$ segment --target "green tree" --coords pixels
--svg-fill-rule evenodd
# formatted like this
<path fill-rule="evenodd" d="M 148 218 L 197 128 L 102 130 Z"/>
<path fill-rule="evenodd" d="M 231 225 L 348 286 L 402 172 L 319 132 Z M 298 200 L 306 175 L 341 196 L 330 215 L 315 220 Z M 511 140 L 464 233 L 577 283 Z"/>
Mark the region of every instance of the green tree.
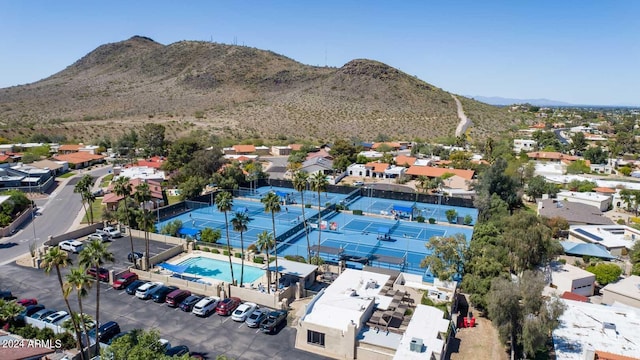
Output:
<path fill-rule="evenodd" d="M 588 146 L 584 133 L 580 132 L 574 134 L 570 137 L 571 141 L 571 147 L 577 154 L 581 154 L 587 147 Z"/>
<path fill-rule="evenodd" d="M 201 231 L 200 237 L 201 241 L 205 242 L 206 243 L 217 243 L 217 242 L 221 237 L 221 231 L 218 229 L 214 229 L 207 227 Z"/>
<path fill-rule="evenodd" d="M 110 346 L 104 351 L 104 358 L 115 360 L 160 360 L 179 359 L 184 360 L 191 359 L 187 353 L 179 358 L 166 356 L 164 345 L 160 342 L 160 336 L 157 330 L 146 331 L 146 330 L 137 329 L 114 340 Z"/>
<path fill-rule="evenodd" d="M 305 210 L 305 200 L 304 191 L 306 190 L 309 183 L 308 179 L 309 177 L 307 173 L 303 171 L 298 171 L 294 173 L 293 180 L 293 185 L 294 189 L 300 193 L 301 198 L 302 218 L 307 245 L 307 260 L 310 264 L 311 260 L 311 254 L 309 233 L 307 228 L 307 224 Z"/>
<path fill-rule="evenodd" d="M 123 198 L 123 202 L 119 201 L 119 207 L 123 206 L 127 227 L 129 228 L 129 236 L 131 251 L 132 255 L 135 251 L 134 250 L 133 239 L 131 231 L 132 226 L 131 221 L 131 215 L 127 203 L 131 196 L 132 188 L 129 177 L 120 176 L 115 180 L 114 187 L 114 193 L 118 196 Z M 134 262 L 134 266 L 137 270 L 137 262 Z"/>
<path fill-rule="evenodd" d="M 92 192 L 92 188 L 94 184 L 94 179 L 88 174 L 86 174 L 78 181 L 74 187 L 74 193 L 80 194 L 82 203 L 86 214 L 88 214 L 88 220 L 89 224 L 93 224 L 93 215 L 92 204 L 95 199 L 95 197 Z"/>
<path fill-rule="evenodd" d="M 231 251 L 229 233 L 228 212 L 232 210 L 233 204 L 233 198 L 232 194 L 226 191 L 221 191 L 216 195 L 215 199 L 215 203 L 217 207 L 218 211 L 223 212 L 225 217 L 225 225 L 227 248 L 231 277 L 231 284 L 235 284 L 235 280 L 233 270 L 231 256 Z"/>
<path fill-rule="evenodd" d="M 17 304 L 15 300 L 10 300 L 0 299 L 0 325 L 11 324 L 14 320 L 24 309 L 24 307 L 18 304 Z"/>
<path fill-rule="evenodd" d="M 543 176 L 534 176 L 529 180 L 525 189 L 525 193 L 533 200 L 541 198 L 543 194 L 548 194 L 552 197 L 555 197 L 559 190 L 556 186 L 552 184 L 547 182 Z"/>
<path fill-rule="evenodd" d="M 610 283 L 617 281 L 622 273 L 622 269 L 615 264 L 609 263 L 597 263 L 599 264 L 588 266 L 586 270 L 596 275 L 596 280 L 601 286 L 605 286 Z"/>
<path fill-rule="evenodd" d="M 137 213 L 136 217 L 137 221 L 138 229 L 144 231 L 145 243 L 146 250 L 145 255 L 145 259 L 146 269 L 150 269 L 150 258 L 149 245 L 150 241 L 149 232 L 154 231 L 155 217 L 150 211 L 141 209 Z"/>
<path fill-rule="evenodd" d="M 583 155 L 585 159 L 590 161 L 593 164 L 606 164 L 609 156 L 608 152 L 604 151 L 601 146 L 597 146 L 593 147 L 590 147 L 584 151 Z"/>
<path fill-rule="evenodd" d="M 586 163 L 584 160 L 576 160 L 567 165 L 567 166 L 566 170 L 568 175 L 569 174 L 579 174 L 590 173 L 590 168 Z"/>
<path fill-rule="evenodd" d="M 278 285 L 278 278 L 279 272 L 277 247 L 277 237 L 275 223 L 275 214 L 281 212 L 280 201 L 280 197 L 273 192 L 269 192 L 268 194 L 261 199 L 261 201 L 264 206 L 264 213 L 271 213 L 272 225 L 272 233 L 274 241 L 273 250 L 274 248 L 275 266 L 276 269 L 275 274 L 275 284 Z M 268 264 L 270 263 L 268 260 Z"/>
<path fill-rule="evenodd" d="M 446 210 L 445 213 L 447 219 L 449 223 L 453 223 L 456 220 L 457 216 L 457 211 L 454 209 L 448 209 L 450 210 Z"/>
<path fill-rule="evenodd" d="M 163 165 L 163 169 L 170 171 L 176 170 L 182 167 L 191 161 L 197 151 L 202 149 L 202 146 L 198 140 L 193 138 L 180 138 L 171 145 L 168 153 L 167 160 Z"/>
<path fill-rule="evenodd" d="M 178 236 L 179 231 L 181 228 L 183 224 L 181 220 L 177 219 L 175 220 L 170 222 L 163 226 L 161 230 L 160 229 L 160 233 L 175 237 Z"/>
<path fill-rule="evenodd" d="M 114 262 L 114 255 L 108 250 L 108 244 L 98 240 L 92 240 L 80 251 L 79 258 L 79 263 L 86 267 L 94 267 L 98 269 L 106 262 Z M 95 315 L 96 324 L 100 324 L 99 320 L 100 300 L 100 282 L 98 278 L 96 278 L 96 317 Z M 96 349 L 99 349 L 99 332 L 96 332 Z"/>
<path fill-rule="evenodd" d="M 458 233 L 451 236 L 444 237 L 438 236 L 431 237 L 425 245 L 428 250 L 430 250 L 430 254 L 421 261 L 421 266 L 430 269 L 433 275 L 443 281 L 448 281 L 452 279 L 457 275 L 462 275 L 464 267 L 464 256 L 467 246 L 467 242 L 464 234 Z"/>
<path fill-rule="evenodd" d="M 46 273 L 49 274 L 53 268 L 56 270 L 58 280 L 62 296 L 69 314 L 72 313 L 71 307 L 68 298 L 65 294 L 65 289 L 60 269 L 62 267 L 66 267 L 72 265 L 72 261 L 68 258 L 67 253 L 56 246 L 50 247 L 44 255 L 42 265 Z M 78 349 L 82 349 L 82 347 L 78 325 L 73 319 L 73 328 L 76 335 L 77 347 Z"/>
<path fill-rule="evenodd" d="M 321 225 L 322 221 L 321 202 L 321 193 L 325 191 L 327 187 L 328 183 L 324 174 L 320 171 L 318 171 L 309 177 L 310 185 L 312 190 L 317 192 L 318 206 L 318 224 L 317 228 L 318 232 L 318 248 L 316 254 L 316 264 L 319 264 L 320 259 L 320 255 L 321 233 L 322 232 Z"/>
<path fill-rule="evenodd" d="M 146 123 L 143 127 L 138 140 L 138 144 L 144 149 L 145 156 L 150 157 L 148 156 L 162 155 L 164 154 L 165 140 L 165 129 L 164 125 L 159 124 L 155 123 Z"/>
<path fill-rule="evenodd" d="M 503 201 L 507 203 L 509 210 L 512 211 L 522 206 L 522 202 L 518 194 L 520 187 L 518 183 L 511 177 L 505 174 L 505 169 L 507 168 L 507 164 L 506 160 L 499 158 L 483 173 L 480 176 L 480 180 L 476 188 L 478 195 L 478 201 L 477 205 L 482 205 L 482 198 L 488 199 L 493 194 L 498 195 Z M 478 207 L 481 212 L 485 210 L 484 208 Z"/>
<path fill-rule="evenodd" d="M 241 259 L 241 267 L 240 286 L 244 285 L 244 259 L 245 259 L 243 235 L 248 229 L 248 225 L 251 220 L 248 215 L 244 212 L 236 212 L 234 217 L 231 221 L 234 231 L 239 232 L 240 234 L 241 250 L 242 254 Z"/>
<path fill-rule="evenodd" d="M 270 262 L 270 250 L 275 246 L 275 242 L 274 238 L 272 234 L 265 230 L 257 235 L 256 246 L 258 250 L 265 253 L 267 258 L 267 264 L 271 263 Z M 270 293 L 271 275 L 271 270 L 267 266 L 267 277 L 269 285 L 267 288 L 267 292 Z"/>
<path fill-rule="evenodd" d="M 625 204 L 627 211 L 633 211 L 636 216 L 638 216 L 640 205 L 640 190 L 624 189 L 620 191 L 620 196 L 623 204 Z"/>
<path fill-rule="evenodd" d="M 138 218 L 138 225 L 140 229 L 144 231 L 145 243 L 145 256 L 147 269 L 149 269 L 150 264 L 149 263 L 150 244 L 149 241 L 149 231 L 153 229 L 154 220 L 148 221 L 149 218 L 154 218 L 150 215 L 146 205 L 151 199 L 151 192 L 149 187 L 147 183 L 142 183 L 137 186 L 133 195 L 135 200 L 141 208 L 141 213 Z"/>
<path fill-rule="evenodd" d="M 77 268 L 71 268 L 69 273 L 65 276 L 66 280 L 64 284 L 66 295 L 75 290 L 79 308 L 80 319 L 83 319 L 85 315 L 82 304 L 82 299 L 88 295 L 88 290 L 92 287 L 93 280 L 91 276 L 87 275 L 84 267 Z M 90 341 L 88 333 L 87 324 L 83 321 L 76 321 L 76 323 L 80 324 L 84 333 L 87 346 L 90 346 Z M 77 340 L 81 343 L 81 338 Z M 82 348 L 82 349 L 84 353 L 84 348 Z"/>
<path fill-rule="evenodd" d="M 181 200 L 186 200 L 191 199 L 200 195 L 204 188 L 207 183 L 206 179 L 198 176 L 190 176 L 187 180 L 183 182 L 179 185 L 180 195 Z"/>
<path fill-rule="evenodd" d="M 551 238 L 551 231 L 542 221 L 538 216 L 530 212 L 523 211 L 519 211 L 504 220 L 504 245 L 508 248 L 511 269 L 516 273 L 520 273 L 526 270 L 532 270 L 544 265 L 554 256 L 561 252 L 560 245 Z"/>

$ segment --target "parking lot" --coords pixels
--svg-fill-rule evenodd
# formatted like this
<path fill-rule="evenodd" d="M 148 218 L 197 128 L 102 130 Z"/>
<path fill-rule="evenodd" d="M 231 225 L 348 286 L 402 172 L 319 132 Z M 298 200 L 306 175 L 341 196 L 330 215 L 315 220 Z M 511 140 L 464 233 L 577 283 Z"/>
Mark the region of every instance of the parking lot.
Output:
<path fill-rule="evenodd" d="M 136 328 L 159 330 L 161 337 L 170 341 L 172 345 L 187 345 L 192 352 L 200 353 L 213 360 L 216 355 L 223 354 L 235 359 L 326 359 L 323 357 L 294 349 L 295 331 L 292 327 L 284 327 L 274 335 L 263 334 L 257 329 L 248 328 L 245 324 L 232 321 L 230 317 L 223 317 L 213 314 L 206 318 L 200 318 L 190 313 L 148 300 L 144 301 L 119 290 L 114 290 L 105 284 L 101 284 L 100 307 L 101 323 L 112 321 L 118 322 L 123 332 Z M 59 310 L 65 309 L 57 280 L 54 273 L 48 275 L 41 270 L 23 267 L 13 264 L 0 266 L 0 288 L 11 290 L 16 298 L 36 298 L 48 308 Z M 115 240 L 110 248 L 114 253 L 117 264 L 106 264 L 107 268 L 127 266 L 126 255 L 131 251 L 128 236 Z M 90 294 L 83 302 L 84 310 L 93 317 L 95 313 L 95 289 L 91 289 Z M 152 253 L 162 251 L 171 245 L 151 241 L 150 248 Z M 136 252 L 144 248 L 144 239 L 134 239 Z M 75 311 L 77 301 L 73 296 L 71 303 Z M 77 255 L 72 255 L 75 266 Z"/>

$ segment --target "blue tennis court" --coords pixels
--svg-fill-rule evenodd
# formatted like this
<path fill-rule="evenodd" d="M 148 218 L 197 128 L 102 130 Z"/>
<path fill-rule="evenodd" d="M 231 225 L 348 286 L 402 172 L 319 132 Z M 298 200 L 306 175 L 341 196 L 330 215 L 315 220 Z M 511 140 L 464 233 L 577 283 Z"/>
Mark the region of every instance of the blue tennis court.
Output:
<path fill-rule="evenodd" d="M 353 219 L 341 227 L 344 230 L 356 232 L 383 233 L 387 233 L 391 235 L 400 236 L 407 238 L 412 238 L 428 240 L 430 238 L 434 236 L 446 236 L 446 230 L 432 229 L 428 228 L 423 222 L 423 226 L 412 226 L 398 220 L 391 227 L 389 223 L 360 219 Z"/>

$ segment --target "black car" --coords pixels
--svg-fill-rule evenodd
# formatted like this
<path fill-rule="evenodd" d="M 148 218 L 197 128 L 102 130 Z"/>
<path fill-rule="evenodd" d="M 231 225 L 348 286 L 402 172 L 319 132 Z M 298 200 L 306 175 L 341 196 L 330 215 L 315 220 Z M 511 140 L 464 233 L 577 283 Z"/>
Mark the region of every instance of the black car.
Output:
<path fill-rule="evenodd" d="M 263 333 L 271 334 L 275 333 L 280 325 L 285 324 L 288 312 L 280 310 L 282 311 L 274 311 L 270 312 L 265 320 L 261 323 L 260 328 Z"/>
<path fill-rule="evenodd" d="M 16 318 L 17 320 L 22 321 L 27 317 L 29 317 L 39 311 L 45 309 L 45 306 L 41 304 L 37 304 L 33 305 L 30 305 L 25 308 Z"/>
<path fill-rule="evenodd" d="M 0 293 L 0 299 L 5 300 L 14 300 L 17 298 L 13 296 L 11 291 L 7 290 L 1 290 Z"/>
<path fill-rule="evenodd" d="M 193 308 L 195 304 L 203 298 L 202 296 L 195 295 L 191 295 L 181 302 L 179 306 L 182 311 L 188 312 L 192 311 Z"/>
<path fill-rule="evenodd" d="M 184 355 L 189 353 L 189 349 L 187 346 L 183 345 L 179 345 L 170 348 L 166 350 L 165 355 L 172 357 L 175 357 Z"/>
<path fill-rule="evenodd" d="M 125 291 L 130 295 L 135 295 L 136 292 L 139 287 L 146 283 L 147 283 L 147 281 L 141 280 L 136 280 L 133 282 L 128 286 L 127 287 Z"/>
<path fill-rule="evenodd" d="M 110 321 L 99 327 L 98 332 L 100 337 L 99 341 L 106 344 L 116 335 L 121 332 L 118 322 Z M 90 337 L 95 341 L 96 333 L 96 329 L 95 327 L 88 332 Z"/>
<path fill-rule="evenodd" d="M 159 303 L 164 303 L 166 300 L 167 295 L 173 291 L 178 289 L 178 287 L 174 286 L 162 286 L 155 290 L 151 296 L 151 298 L 154 302 Z"/>
<path fill-rule="evenodd" d="M 133 263 L 135 261 L 133 260 L 142 259 L 143 255 L 142 253 L 138 252 L 130 252 L 127 257 L 128 261 Z"/>

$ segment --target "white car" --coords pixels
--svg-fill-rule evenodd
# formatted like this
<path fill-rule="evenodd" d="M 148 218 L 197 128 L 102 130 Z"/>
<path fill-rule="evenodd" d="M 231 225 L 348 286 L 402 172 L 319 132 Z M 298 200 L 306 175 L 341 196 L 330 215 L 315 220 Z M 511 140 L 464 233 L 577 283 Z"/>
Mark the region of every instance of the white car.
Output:
<path fill-rule="evenodd" d="M 98 232 L 88 235 L 87 239 L 90 240 L 98 240 L 104 242 L 106 242 L 110 240 L 109 236 L 107 234 L 101 233 L 97 233 Z"/>
<path fill-rule="evenodd" d="M 198 316 L 206 316 L 215 311 L 215 309 L 221 298 L 214 296 L 204 298 L 194 305 L 192 313 Z"/>
<path fill-rule="evenodd" d="M 102 233 L 107 235 L 111 238 L 119 238 L 123 236 L 121 232 L 119 230 L 112 226 L 109 226 L 95 232 L 99 233 Z"/>
<path fill-rule="evenodd" d="M 258 308 L 258 305 L 254 303 L 248 302 L 247 302 L 238 306 L 231 316 L 233 321 L 244 322 L 250 314 Z"/>
<path fill-rule="evenodd" d="M 137 289 L 135 296 L 141 299 L 145 300 L 150 298 L 153 292 L 154 291 L 158 288 L 165 285 L 161 282 L 150 282 L 144 284 Z"/>
<path fill-rule="evenodd" d="M 70 317 L 68 313 L 65 311 L 58 311 L 46 317 L 43 321 L 48 323 L 55 324 Z"/>
<path fill-rule="evenodd" d="M 83 243 L 77 240 L 67 240 L 63 241 L 58 244 L 59 248 L 66 251 L 74 253 L 78 253 L 82 250 L 83 246 Z"/>

